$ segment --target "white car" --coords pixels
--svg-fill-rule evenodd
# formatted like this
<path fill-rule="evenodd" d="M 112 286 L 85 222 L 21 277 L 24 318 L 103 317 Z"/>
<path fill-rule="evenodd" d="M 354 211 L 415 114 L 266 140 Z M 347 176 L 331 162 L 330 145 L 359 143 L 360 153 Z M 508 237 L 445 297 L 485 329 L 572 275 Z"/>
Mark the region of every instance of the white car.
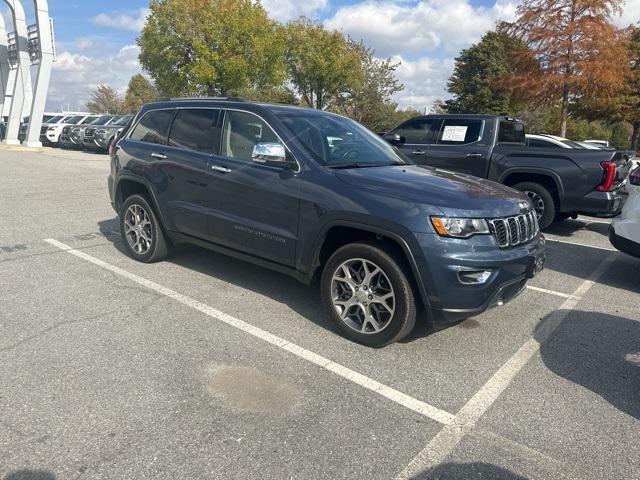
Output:
<path fill-rule="evenodd" d="M 579 149 L 590 148 L 596 149 L 599 148 L 594 146 L 590 147 L 587 147 L 578 142 L 573 141 L 562 137 L 546 134 L 526 134 L 526 142 L 529 147 L 546 148 L 551 148 L 556 149 L 561 148 L 568 149 L 575 148 Z"/>
<path fill-rule="evenodd" d="M 611 244 L 617 249 L 630 255 L 640 258 L 640 167 L 637 167 L 630 173 L 626 187 L 629 193 L 629 196 L 620 215 L 614 219 L 611 225 L 609 235 Z"/>
<path fill-rule="evenodd" d="M 48 126 L 45 133 L 46 141 L 50 144 L 57 145 L 59 141 L 59 138 L 62 133 L 63 128 L 66 126 L 73 126 L 81 124 L 85 120 L 92 115 L 86 114 L 78 114 L 80 115 L 69 116 L 65 117 L 62 121 Z"/>

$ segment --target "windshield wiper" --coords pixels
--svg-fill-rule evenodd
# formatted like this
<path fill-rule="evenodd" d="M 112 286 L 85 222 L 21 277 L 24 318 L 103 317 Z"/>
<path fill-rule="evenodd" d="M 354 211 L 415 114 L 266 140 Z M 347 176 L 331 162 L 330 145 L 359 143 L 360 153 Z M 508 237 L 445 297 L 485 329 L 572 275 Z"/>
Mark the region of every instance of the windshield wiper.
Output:
<path fill-rule="evenodd" d="M 363 168 L 381 167 L 394 166 L 407 165 L 404 163 L 397 162 L 381 164 L 376 164 L 356 162 L 351 162 L 349 163 L 344 163 L 340 164 L 328 165 L 328 168 L 337 169 Z"/>

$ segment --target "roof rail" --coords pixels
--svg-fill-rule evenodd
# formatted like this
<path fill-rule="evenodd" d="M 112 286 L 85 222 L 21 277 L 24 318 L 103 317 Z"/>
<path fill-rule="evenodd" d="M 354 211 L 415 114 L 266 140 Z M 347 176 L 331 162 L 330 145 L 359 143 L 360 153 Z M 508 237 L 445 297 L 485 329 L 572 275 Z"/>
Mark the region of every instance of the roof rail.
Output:
<path fill-rule="evenodd" d="M 187 101 L 191 100 L 195 101 L 202 100 L 213 100 L 226 101 L 243 102 L 245 101 L 242 97 L 228 96 L 203 96 L 199 97 L 179 97 L 167 98 L 161 99 L 165 101 L 171 100 L 169 101 Z"/>

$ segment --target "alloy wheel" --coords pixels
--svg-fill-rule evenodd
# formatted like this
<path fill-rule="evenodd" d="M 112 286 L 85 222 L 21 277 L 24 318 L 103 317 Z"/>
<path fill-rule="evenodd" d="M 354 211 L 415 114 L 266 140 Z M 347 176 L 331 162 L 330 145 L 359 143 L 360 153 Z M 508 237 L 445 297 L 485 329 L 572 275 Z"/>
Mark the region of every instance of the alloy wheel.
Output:
<path fill-rule="evenodd" d="M 141 206 L 137 204 L 131 204 L 126 212 L 124 220 L 125 236 L 128 243 L 134 252 L 140 255 L 144 255 L 150 250 L 152 243 L 152 226 L 148 212 Z"/>
<path fill-rule="evenodd" d="M 360 258 L 354 258 L 343 262 L 335 271 L 332 277 L 331 290 L 333 305 L 338 315 L 343 322 L 352 329 L 362 334 L 373 334 L 381 332 L 389 325 L 395 311 L 395 297 L 392 285 L 384 271 L 376 264 L 368 260 Z"/>
<path fill-rule="evenodd" d="M 537 216 L 539 222 L 545 212 L 545 206 L 544 201 L 541 196 L 537 193 L 532 191 L 525 191 L 524 193 L 528 196 L 532 203 Z"/>

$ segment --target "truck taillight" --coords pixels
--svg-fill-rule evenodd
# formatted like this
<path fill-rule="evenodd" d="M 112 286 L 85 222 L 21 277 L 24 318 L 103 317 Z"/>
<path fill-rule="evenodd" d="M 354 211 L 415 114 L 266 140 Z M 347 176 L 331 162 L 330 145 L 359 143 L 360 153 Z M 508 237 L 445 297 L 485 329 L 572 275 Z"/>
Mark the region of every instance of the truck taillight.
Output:
<path fill-rule="evenodd" d="M 633 185 L 640 186 L 640 166 L 638 166 L 638 167 L 631 171 L 631 172 L 629 176 L 629 182 Z"/>
<path fill-rule="evenodd" d="M 600 162 L 604 171 L 602 183 L 596 188 L 597 191 L 606 192 L 610 191 L 614 184 L 616 177 L 616 166 L 615 162 L 610 161 Z"/>

